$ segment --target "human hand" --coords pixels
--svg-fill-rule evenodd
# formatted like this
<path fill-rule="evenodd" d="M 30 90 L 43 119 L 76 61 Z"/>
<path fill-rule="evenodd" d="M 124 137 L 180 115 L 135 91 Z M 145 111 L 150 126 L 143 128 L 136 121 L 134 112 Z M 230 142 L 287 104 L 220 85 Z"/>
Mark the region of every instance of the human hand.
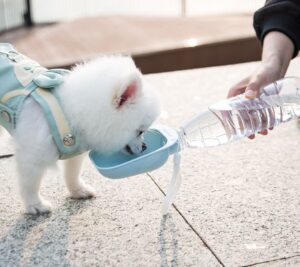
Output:
<path fill-rule="evenodd" d="M 230 89 L 228 93 L 228 97 L 233 97 L 244 93 L 244 96 L 249 99 L 253 99 L 259 97 L 261 89 L 267 85 L 283 77 L 280 74 L 281 69 L 281 65 L 273 65 L 269 66 L 264 64 L 261 64 L 257 71 L 256 71 L 251 75 L 245 78 L 236 84 Z M 268 129 L 264 129 L 258 133 L 262 135 L 268 135 Z M 247 138 L 254 139 L 255 135 L 251 135 Z M 272 130 L 272 128 L 269 129 Z"/>
<path fill-rule="evenodd" d="M 279 32 L 270 32 L 265 36 L 264 41 L 262 57 L 262 60 L 257 70 L 252 74 L 243 79 L 239 82 L 233 86 L 231 88 L 228 93 L 228 97 L 233 97 L 240 94 L 244 94 L 246 98 L 253 99 L 259 96 L 261 89 L 265 86 L 271 83 L 284 77 L 290 61 L 294 50 L 294 46 L 291 40 L 285 35 Z M 268 135 L 268 129 L 264 129 L 259 133 L 263 135 Z M 255 134 L 248 137 L 251 139 L 255 138 Z"/>

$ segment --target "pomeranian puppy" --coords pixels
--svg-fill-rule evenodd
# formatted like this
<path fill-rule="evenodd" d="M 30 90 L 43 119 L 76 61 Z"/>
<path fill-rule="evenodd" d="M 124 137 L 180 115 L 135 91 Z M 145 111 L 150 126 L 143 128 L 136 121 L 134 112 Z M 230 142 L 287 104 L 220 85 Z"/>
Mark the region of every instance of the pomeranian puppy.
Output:
<path fill-rule="evenodd" d="M 128 153 L 139 153 L 146 148 L 143 142 L 143 135 L 159 114 L 160 110 L 158 98 L 151 88 L 145 82 L 141 74 L 130 57 L 122 56 L 112 56 L 99 58 L 77 67 L 64 77 L 64 81 L 61 85 L 54 89 L 66 117 L 76 135 L 80 141 L 80 149 L 81 154 L 64 160 L 64 180 L 72 198 L 88 198 L 95 195 L 93 188 L 82 181 L 80 175 L 83 159 L 86 154 L 85 151 L 94 150 L 104 155 L 113 153 L 123 149 Z M 42 176 L 47 168 L 55 164 L 59 157 L 59 152 L 51 134 L 51 130 L 41 106 L 29 96 L 25 101 L 15 129 L 12 133 L 16 146 L 16 158 L 21 196 L 25 205 L 26 213 L 33 214 L 47 213 L 51 211 L 51 204 L 42 197 L 39 192 Z"/>

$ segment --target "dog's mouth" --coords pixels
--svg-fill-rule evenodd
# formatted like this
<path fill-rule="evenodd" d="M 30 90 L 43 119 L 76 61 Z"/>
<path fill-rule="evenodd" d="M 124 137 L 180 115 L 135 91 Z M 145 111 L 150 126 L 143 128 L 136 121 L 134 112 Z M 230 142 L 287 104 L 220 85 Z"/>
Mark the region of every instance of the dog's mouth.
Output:
<path fill-rule="evenodd" d="M 126 145 L 125 150 L 128 154 L 132 155 L 136 154 L 141 153 L 147 149 L 147 145 L 143 142 L 141 148 L 135 147 L 137 148 L 134 148 L 130 147 L 132 146 Z"/>

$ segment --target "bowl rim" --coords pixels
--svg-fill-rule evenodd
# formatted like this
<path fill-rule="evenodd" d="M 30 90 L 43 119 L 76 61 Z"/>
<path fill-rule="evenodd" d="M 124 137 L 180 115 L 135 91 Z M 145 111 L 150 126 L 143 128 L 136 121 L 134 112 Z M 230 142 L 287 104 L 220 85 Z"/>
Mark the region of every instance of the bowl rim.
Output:
<path fill-rule="evenodd" d="M 154 153 L 158 154 L 165 151 L 168 153 L 167 157 L 168 157 L 170 153 L 169 148 L 173 146 L 178 140 L 178 136 L 177 132 L 173 128 L 163 125 L 158 125 L 156 126 L 150 127 L 148 131 L 153 131 L 160 134 L 161 135 L 166 138 L 166 143 L 162 146 L 159 148 L 144 155 L 139 156 L 130 160 L 123 162 L 119 164 L 108 167 L 102 167 L 96 164 L 96 163 L 93 159 L 93 155 L 97 154 L 97 152 L 92 150 L 89 153 L 89 157 L 92 162 L 97 169 L 104 170 L 108 170 L 116 168 L 119 168 L 127 164 L 128 164 L 128 162 L 132 163 L 137 161 L 141 161 L 146 158 L 152 157 Z"/>

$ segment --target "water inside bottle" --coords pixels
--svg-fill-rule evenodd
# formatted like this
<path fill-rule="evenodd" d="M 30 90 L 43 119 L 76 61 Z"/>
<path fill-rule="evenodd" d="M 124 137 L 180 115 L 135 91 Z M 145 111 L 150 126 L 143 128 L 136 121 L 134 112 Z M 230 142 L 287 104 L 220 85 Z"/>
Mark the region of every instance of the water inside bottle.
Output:
<path fill-rule="evenodd" d="M 208 110 L 201 113 L 194 118 L 182 128 L 183 135 L 185 140 L 185 144 L 189 147 L 194 147 L 199 148 L 216 146 L 225 144 L 259 132 L 265 129 L 272 128 L 281 123 L 289 121 L 296 117 L 300 117 L 300 108 L 299 97 L 287 96 L 284 98 L 281 96 L 274 95 L 251 100 L 245 99 L 242 95 L 231 100 L 224 100 L 208 108 Z"/>

